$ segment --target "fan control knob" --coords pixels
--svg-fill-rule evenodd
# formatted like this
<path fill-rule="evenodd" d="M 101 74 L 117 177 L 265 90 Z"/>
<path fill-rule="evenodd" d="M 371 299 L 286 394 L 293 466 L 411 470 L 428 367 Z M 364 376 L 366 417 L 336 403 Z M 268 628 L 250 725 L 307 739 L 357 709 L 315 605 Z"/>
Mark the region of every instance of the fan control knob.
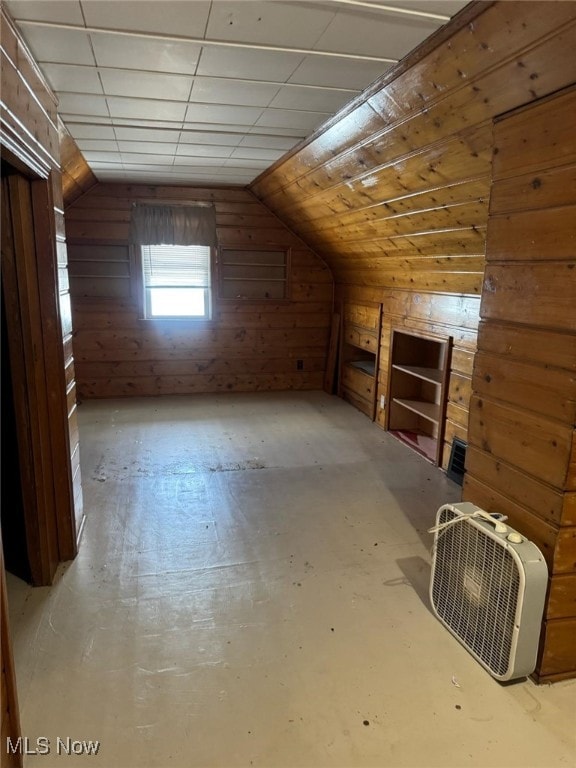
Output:
<path fill-rule="evenodd" d="M 515 544 L 519 544 L 523 542 L 523 537 L 517 532 L 511 532 L 507 537 L 508 541 Z"/>

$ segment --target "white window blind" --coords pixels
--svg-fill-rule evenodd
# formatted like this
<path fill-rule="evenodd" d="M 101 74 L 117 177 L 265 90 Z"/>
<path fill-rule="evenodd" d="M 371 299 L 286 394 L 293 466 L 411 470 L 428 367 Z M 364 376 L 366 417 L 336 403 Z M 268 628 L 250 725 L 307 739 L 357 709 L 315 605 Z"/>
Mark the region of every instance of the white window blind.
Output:
<path fill-rule="evenodd" d="M 185 317 L 206 318 L 210 316 L 211 250 L 209 246 L 151 245 L 141 246 L 146 317 Z"/>

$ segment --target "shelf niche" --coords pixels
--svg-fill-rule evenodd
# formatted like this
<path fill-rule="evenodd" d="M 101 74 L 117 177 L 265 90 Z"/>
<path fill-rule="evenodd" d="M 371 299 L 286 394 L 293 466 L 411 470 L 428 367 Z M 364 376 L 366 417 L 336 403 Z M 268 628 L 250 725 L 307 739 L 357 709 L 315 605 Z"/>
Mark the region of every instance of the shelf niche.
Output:
<path fill-rule="evenodd" d="M 392 333 L 388 385 L 386 427 L 391 434 L 415 450 L 437 466 L 440 462 L 443 438 L 451 345 L 451 337 L 422 336 L 393 328 Z"/>
<path fill-rule="evenodd" d="M 379 344 L 382 308 L 380 304 L 368 305 L 345 303 L 344 312 L 341 351 L 341 367 L 339 392 L 341 396 L 373 420 L 375 415 Z"/>

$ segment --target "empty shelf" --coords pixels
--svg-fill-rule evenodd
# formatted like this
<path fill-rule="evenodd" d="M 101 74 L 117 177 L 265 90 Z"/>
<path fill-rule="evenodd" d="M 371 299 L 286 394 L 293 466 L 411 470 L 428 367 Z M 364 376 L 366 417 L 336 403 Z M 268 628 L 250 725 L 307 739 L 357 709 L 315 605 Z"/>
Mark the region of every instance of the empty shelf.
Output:
<path fill-rule="evenodd" d="M 360 360 L 358 361 L 352 361 L 348 362 L 348 365 L 357 369 L 371 376 L 375 376 L 375 362 L 368 360 Z"/>
<path fill-rule="evenodd" d="M 410 410 L 426 419 L 435 423 L 439 423 L 440 413 L 440 405 L 433 403 L 424 401 L 394 398 L 393 401 L 399 405 Z"/>
<path fill-rule="evenodd" d="M 443 379 L 443 371 L 439 369 L 424 367 L 395 364 L 394 363 L 393 368 L 416 377 L 429 382 L 440 385 Z"/>

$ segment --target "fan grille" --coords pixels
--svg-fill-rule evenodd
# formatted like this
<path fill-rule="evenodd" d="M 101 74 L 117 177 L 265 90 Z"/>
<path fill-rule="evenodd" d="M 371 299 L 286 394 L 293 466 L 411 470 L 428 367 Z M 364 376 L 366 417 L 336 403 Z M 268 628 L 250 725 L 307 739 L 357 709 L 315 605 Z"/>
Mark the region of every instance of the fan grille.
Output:
<path fill-rule="evenodd" d="M 496 675 L 504 675 L 509 668 L 520 582 L 518 569 L 513 557 L 505 547 L 465 520 L 445 529 L 437 534 L 434 577 L 432 587 L 432 597 L 438 615 L 462 641 Z M 439 524 L 447 522 L 457 516 L 451 509 L 445 509 L 440 513 Z"/>

